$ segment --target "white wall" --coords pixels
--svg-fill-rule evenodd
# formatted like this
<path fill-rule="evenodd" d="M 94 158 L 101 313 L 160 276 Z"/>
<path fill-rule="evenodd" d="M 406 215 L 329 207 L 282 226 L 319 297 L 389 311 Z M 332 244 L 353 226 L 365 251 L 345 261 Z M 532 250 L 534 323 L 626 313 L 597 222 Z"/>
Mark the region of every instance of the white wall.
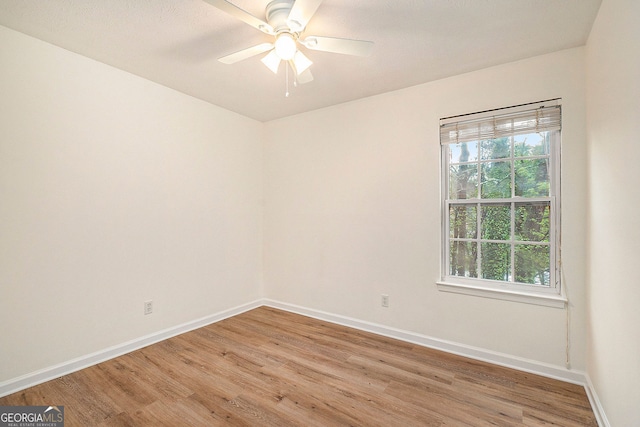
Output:
<path fill-rule="evenodd" d="M 0 234 L 0 382 L 260 298 L 261 264 L 262 124 L 7 29 L 0 28 Z M 143 316 L 143 300 L 154 300 L 154 314 Z"/>
<path fill-rule="evenodd" d="M 604 0 L 587 44 L 587 91 L 590 182 L 589 227 L 590 241 L 589 270 L 588 343 L 588 371 L 611 425 L 623 427 L 640 425 L 640 308 L 640 283 L 636 269 L 640 252 L 640 204 L 637 199 L 640 180 L 640 45 L 640 2 L 633 0 Z"/>
<path fill-rule="evenodd" d="M 438 118 L 557 97 L 563 97 L 563 278 L 570 298 L 569 337 L 571 367 L 586 369 L 585 290 L 585 249 L 587 174 L 585 119 L 585 50 L 578 48 L 500 66 L 264 124 L 258 123 L 96 62 L 0 27 L 0 258 L 0 322 L 5 326 L 0 337 L 0 382 L 266 296 L 270 298 L 557 366 L 566 365 L 567 310 L 439 292 L 434 285 L 440 274 L 440 230 Z M 590 348 L 590 371 L 606 391 L 601 355 Z M 152 316 L 142 315 L 142 302 L 153 298 L 156 310 Z M 381 293 L 390 294 L 390 308 L 379 307 Z M 266 197 L 263 218 L 261 197 Z"/>
<path fill-rule="evenodd" d="M 442 117 L 559 97 L 563 97 L 563 218 L 563 250 L 564 280 L 571 301 L 570 354 L 572 366 L 585 369 L 585 271 L 586 156 L 584 94 L 584 49 L 578 48 L 475 72 L 265 124 L 265 284 L 269 297 L 280 301 L 397 328 L 557 366 L 565 367 L 567 311 L 560 309 L 439 292 L 434 285 L 440 274 L 440 166 L 438 120 Z M 381 308 L 380 294 L 389 294 L 390 308 Z"/>

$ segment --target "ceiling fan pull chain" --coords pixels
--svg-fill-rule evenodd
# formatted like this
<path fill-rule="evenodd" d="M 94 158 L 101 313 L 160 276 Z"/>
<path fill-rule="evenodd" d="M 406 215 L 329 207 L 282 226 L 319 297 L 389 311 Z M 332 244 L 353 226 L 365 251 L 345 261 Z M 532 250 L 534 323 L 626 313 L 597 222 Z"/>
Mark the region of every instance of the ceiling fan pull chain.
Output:
<path fill-rule="evenodd" d="M 286 82 L 286 86 L 285 97 L 289 97 L 289 71 L 288 73 L 289 68 L 288 64 L 285 64 L 285 70 Z"/>

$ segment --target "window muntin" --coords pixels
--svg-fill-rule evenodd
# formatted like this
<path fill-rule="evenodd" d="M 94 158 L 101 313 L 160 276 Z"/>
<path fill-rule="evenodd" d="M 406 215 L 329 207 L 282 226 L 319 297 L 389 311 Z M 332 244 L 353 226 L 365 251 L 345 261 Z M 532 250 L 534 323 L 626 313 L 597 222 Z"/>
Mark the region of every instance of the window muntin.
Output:
<path fill-rule="evenodd" d="M 441 123 L 441 135 L 443 167 L 443 278 L 445 282 L 530 292 L 559 293 L 559 277 L 557 265 L 559 216 L 557 212 L 559 185 L 560 106 L 537 105 L 514 112 L 501 110 L 504 114 L 477 119 Z"/>

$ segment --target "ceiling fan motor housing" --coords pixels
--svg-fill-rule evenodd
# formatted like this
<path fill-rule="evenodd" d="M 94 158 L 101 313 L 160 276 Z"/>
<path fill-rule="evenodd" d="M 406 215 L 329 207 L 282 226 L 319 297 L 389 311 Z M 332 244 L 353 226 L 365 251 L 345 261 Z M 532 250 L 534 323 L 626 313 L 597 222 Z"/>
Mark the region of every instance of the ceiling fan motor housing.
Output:
<path fill-rule="evenodd" d="M 283 32 L 289 32 L 297 38 L 297 33 L 302 31 L 301 24 L 296 21 L 289 21 L 289 16 L 295 0 L 273 0 L 266 6 L 266 18 L 268 23 L 270 24 L 277 34 Z"/>

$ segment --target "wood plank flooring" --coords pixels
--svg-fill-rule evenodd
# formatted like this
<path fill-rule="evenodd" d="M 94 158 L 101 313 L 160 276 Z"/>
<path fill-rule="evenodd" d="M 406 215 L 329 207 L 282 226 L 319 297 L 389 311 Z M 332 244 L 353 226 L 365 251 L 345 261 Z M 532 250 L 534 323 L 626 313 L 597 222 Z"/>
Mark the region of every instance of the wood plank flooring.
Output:
<path fill-rule="evenodd" d="M 65 426 L 213 426 L 218 425 L 273 426 L 591 426 L 597 425 L 583 387 L 488 364 L 267 307 L 256 309 L 0 399 L 0 406 L 25 405 L 65 405 Z"/>

